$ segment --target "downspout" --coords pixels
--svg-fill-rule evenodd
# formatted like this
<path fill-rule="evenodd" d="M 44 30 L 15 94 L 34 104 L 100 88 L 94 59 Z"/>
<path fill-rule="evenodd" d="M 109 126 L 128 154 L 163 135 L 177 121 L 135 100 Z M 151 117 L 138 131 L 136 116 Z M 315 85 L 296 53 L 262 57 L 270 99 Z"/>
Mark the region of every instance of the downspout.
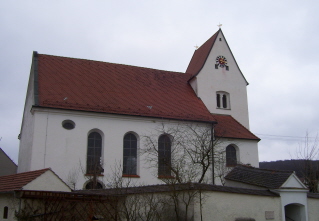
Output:
<path fill-rule="evenodd" d="M 48 124 L 49 112 L 47 112 L 46 126 L 45 133 L 45 138 L 44 153 L 44 157 L 43 161 L 44 165 L 43 168 L 46 168 L 46 159 L 47 149 L 47 145 L 48 129 Z"/>

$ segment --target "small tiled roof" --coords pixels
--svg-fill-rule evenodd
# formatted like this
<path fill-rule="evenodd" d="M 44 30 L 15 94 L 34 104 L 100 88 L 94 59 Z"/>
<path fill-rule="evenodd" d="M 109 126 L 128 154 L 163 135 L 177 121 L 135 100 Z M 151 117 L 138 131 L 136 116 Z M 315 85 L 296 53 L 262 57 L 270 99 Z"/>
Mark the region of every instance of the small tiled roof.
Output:
<path fill-rule="evenodd" d="M 219 32 L 222 30 L 220 29 L 210 38 L 201 46 L 196 50 L 195 51 L 191 60 L 186 71 L 186 73 L 188 73 L 192 75 L 193 76 L 197 75 L 204 65 L 212 48 L 217 37 Z"/>
<path fill-rule="evenodd" d="M 293 171 L 289 171 L 269 170 L 256 168 L 248 166 L 240 165 L 238 166 L 237 166 L 231 171 L 226 175 L 225 179 L 233 181 L 240 182 L 248 184 L 262 187 L 270 189 L 277 189 L 281 187 L 293 173 Z"/>
<path fill-rule="evenodd" d="M 215 121 L 204 104 L 196 95 L 188 83 L 188 81 L 191 75 L 182 73 L 158 70 L 133 66 L 88 60 L 37 54 L 38 72 L 38 101 L 37 105 L 41 107 L 48 107 L 75 110 L 91 111 L 118 114 L 155 117 L 173 119 L 200 121 Z"/>
<path fill-rule="evenodd" d="M 7 192 L 16 190 L 20 190 L 26 185 L 47 171 L 51 169 L 47 168 L 45 169 L 37 170 L 33 171 L 15 174 L 11 175 L 1 176 L 0 179 L 0 192 Z"/>
<path fill-rule="evenodd" d="M 213 114 L 214 119 L 215 119 L 218 124 L 215 127 L 215 135 L 216 137 L 235 138 L 256 140 L 260 140 L 260 138 L 259 138 L 252 133 L 245 127 L 242 125 L 230 115 L 225 115 Z"/>

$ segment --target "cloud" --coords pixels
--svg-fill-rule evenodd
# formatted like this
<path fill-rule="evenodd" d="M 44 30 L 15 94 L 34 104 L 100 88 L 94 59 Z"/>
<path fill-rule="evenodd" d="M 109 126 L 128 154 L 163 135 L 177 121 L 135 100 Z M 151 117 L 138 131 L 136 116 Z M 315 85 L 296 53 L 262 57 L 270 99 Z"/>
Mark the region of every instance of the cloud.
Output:
<path fill-rule="evenodd" d="M 251 130 L 262 138 L 259 147 L 260 160 L 273 160 L 290 158 L 289 151 L 299 145 L 297 139 L 284 139 L 279 136 L 303 137 L 307 131 L 317 133 L 319 123 L 317 97 L 319 93 L 318 88 L 318 29 L 318 3 L 313 0 L 306 0 L 302 4 L 297 0 L 271 1 L 255 1 L 251 0 L 243 1 L 227 0 L 222 2 L 182 0 L 153 2 L 149 1 L 87 1 L 83 0 L 71 1 L 19 1 L 1 1 L 0 6 L 0 25 L 2 29 L 0 37 L 0 72 L 2 77 L 0 83 L 0 98 L 1 102 L 0 115 L 1 122 L 0 131 L 0 145 L 9 156 L 17 162 L 18 150 L 18 136 L 20 129 L 25 96 L 31 63 L 32 50 L 40 53 L 126 64 L 181 72 L 185 71 L 193 53 L 195 45 L 200 45 L 217 31 L 219 22 L 223 24 L 222 28 L 228 43 L 242 71 L 249 83 L 248 92 Z M 272 139 L 262 134 L 275 135 Z"/>

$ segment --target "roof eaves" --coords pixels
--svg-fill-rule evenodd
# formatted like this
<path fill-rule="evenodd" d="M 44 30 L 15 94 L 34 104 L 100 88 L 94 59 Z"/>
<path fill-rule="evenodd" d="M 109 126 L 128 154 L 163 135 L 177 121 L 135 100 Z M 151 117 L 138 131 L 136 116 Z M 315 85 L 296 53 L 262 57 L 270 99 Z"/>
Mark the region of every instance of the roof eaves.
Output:
<path fill-rule="evenodd" d="M 216 135 L 217 138 L 225 138 L 232 139 L 247 140 L 255 140 L 259 142 L 261 139 L 259 138 L 241 138 L 237 137 L 225 136 L 220 136 Z"/>
<path fill-rule="evenodd" d="M 129 114 L 111 113 L 106 112 L 92 111 L 83 110 L 69 109 L 60 108 L 54 107 L 36 106 L 32 106 L 33 111 L 35 109 L 33 108 L 46 109 L 52 109 L 70 111 L 83 112 L 87 112 L 101 114 L 106 114 L 124 116 L 142 117 L 149 118 L 153 118 L 169 120 L 186 121 L 197 122 L 201 123 L 205 123 L 218 124 L 218 122 L 217 121 L 207 120 L 191 119 L 173 118 L 165 117 L 151 116 L 141 115 L 135 114 L 137 115 Z"/>

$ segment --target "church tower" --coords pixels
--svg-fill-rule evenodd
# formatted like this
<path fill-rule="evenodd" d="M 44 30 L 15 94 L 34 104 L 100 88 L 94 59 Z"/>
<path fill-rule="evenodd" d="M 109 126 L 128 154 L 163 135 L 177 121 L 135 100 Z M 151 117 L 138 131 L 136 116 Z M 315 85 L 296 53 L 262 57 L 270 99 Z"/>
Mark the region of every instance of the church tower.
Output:
<path fill-rule="evenodd" d="M 249 130 L 248 104 L 246 87 L 248 84 L 237 63 L 230 49 L 221 29 L 219 29 L 216 33 L 194 52 L 193 56 L 185 73 L 193 74 L 189 82 L 196 94 L 204 103 L 210 112 L 216 114 L 230 115 Z"/>

